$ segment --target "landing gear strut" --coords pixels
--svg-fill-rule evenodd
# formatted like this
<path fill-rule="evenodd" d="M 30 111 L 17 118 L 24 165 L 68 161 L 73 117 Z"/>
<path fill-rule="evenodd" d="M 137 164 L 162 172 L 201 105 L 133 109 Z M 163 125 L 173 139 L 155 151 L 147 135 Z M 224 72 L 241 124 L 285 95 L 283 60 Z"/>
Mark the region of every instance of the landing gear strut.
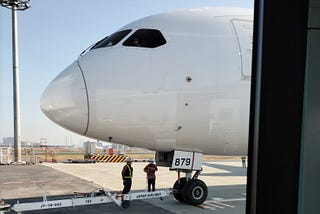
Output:
<path fill-rule="evenodd" d="M 208 190 L 206 184 L 201 180 L 197 178 L 201 171 L 199 169 L 191 179 L 191 173 L 189 172 L 185 172 L 186 176 L 181 178 L 176 181 L 173 187 L 173 194 L 176 199 L 181 202 L 184 203 L 192 205 L 198 205 L 203 203 L 206 199 L 208 194 Z M 180 171 L 177 172 L 180 173 Z"/>

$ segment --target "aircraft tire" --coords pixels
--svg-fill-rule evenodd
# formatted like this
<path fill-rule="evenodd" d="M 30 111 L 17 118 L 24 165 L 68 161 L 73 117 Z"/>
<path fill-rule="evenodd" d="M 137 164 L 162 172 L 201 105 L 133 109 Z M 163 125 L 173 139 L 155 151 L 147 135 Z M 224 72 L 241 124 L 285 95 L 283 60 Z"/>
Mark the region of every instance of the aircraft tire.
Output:
<path fill-rule="evenodd" d="M 130 206 L 130 201 L 128 200 L 123 200 L 121 204 L 121 206 L 125 209 L 129 208 Z"/>
<path fill-rule="evenodd" d="M 203 203 L 206 199 L 208 194 L 208 189 L 206 185 L 203 181 L 198 179 L 193 179 L 195 180 L 190 180 L 183 190 L 184 192 L 184 194 L 182 194 L 184 202 L 191 205 L 199 205 Z"/>
<path fill-rule="evenodd" d="M 183 202 L 184 204 L 183 195 L 182 197 L 184 190 L 185 185 L 187 182 L 185 177 L 184 177 L 180 179 L 180 183 L 179 184 L 178 179 L 175 183 L 173 187 L 174 192 L 173 193 L 174 198 L 180 202 Z"/>

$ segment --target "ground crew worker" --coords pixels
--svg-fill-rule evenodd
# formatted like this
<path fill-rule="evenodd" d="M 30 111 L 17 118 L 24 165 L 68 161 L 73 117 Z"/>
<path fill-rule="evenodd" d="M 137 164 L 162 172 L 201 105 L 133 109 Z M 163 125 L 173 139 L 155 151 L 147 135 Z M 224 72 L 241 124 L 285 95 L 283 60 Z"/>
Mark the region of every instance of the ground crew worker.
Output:
<path fill-rule="evenodd" d="M 158 169 L 157 166 L 154 164 L 152 159 L 150 159 L 148 160 L 149 164 L 144 168 L 144 172 L 148 173 L 147 174 L 148 184 L 148 190 L 150 193 L 151 189 L 151 185 L 152 187 L 152 191 L 155 191 L 155 178 L 156 180 L 155 171 L 159 170 Z"/>
<path fill-rule="evenodd" d="M 242 162 L 242 167 L 245 168 L 246 168 L 246 156 L 242 156 L 241 158 Z"/>
<path fill-rule="evenodd" d="M 122 174 L 123 183 L 124 187 L 122 193 L 122 194 L 126 194 L 130 191 L 132 183 L 133 171 L 133 167 L 132 169 L 131 163 L 132 161 L 130 157 L 129 156 L 126 160 L 126 165 L 124 166 L 121 174 Z"/>

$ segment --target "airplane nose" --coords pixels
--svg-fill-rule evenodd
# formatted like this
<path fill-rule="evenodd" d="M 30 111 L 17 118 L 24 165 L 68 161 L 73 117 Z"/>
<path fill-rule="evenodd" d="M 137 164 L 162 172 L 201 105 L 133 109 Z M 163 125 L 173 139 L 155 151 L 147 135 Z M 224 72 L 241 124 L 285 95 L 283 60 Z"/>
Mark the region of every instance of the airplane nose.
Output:
<path fill-rule="evenodd" d="M 83 135 L 87 132 L 88 122 L 88 103 L 87 92 L 84 78 L 83 74 L 78 65 L 77 62 L 74 62 L 56 77 L 48 86 L 42 95 L 41 100 L 41 109 L 46 116 L 51 120 L 57 124 L 67 129 L 77 133 Z"/>

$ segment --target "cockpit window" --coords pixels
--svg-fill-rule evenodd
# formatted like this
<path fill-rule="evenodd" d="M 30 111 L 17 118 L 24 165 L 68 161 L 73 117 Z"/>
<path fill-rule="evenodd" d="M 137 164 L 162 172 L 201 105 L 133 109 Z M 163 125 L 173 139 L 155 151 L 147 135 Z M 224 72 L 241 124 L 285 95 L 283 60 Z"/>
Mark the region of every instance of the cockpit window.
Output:
<path fill-rule="evenodd" d="M 125 46 L 139 47 L 150 48 L 155 48 L 160 46 L 166 44 L 166 41 L 162 34 L 159 30 L 153 29 L 139 29 L 128 38 L 123 44 Z"/>
<path fill-rule="evenodd" d="M 117 44 L 119 42 L 127 35 L 131 32 L 131 29 L 126 29 L 128 30 L 124 30 L 116 32 L 111 35 L 106 37 L 95 44 L 90 50 L 100 48 L 113 46 Z"/>

